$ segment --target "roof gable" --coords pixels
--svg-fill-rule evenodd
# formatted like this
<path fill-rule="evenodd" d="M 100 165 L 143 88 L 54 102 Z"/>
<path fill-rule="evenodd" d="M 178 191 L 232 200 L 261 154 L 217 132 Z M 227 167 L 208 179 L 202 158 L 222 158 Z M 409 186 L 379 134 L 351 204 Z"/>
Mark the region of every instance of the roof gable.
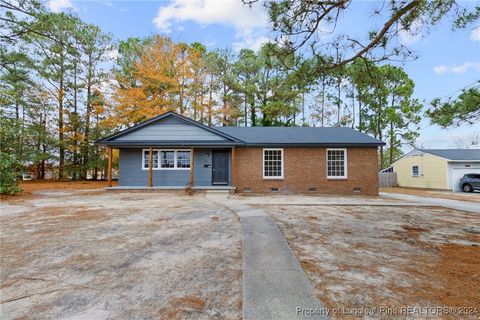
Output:
<path fill-rule="evenodd" d="M 221 142 L 219 143 L 238 142 L 239 140 L 224 133 L 172 112 L 167 113 L 143 122 L 100 140 L 96 142 L 100 144 L 125 143 L 154 143 L 158 144 L 162 143 L 169 144 L 200 143 L 200 142 L 209 143 Z"/>

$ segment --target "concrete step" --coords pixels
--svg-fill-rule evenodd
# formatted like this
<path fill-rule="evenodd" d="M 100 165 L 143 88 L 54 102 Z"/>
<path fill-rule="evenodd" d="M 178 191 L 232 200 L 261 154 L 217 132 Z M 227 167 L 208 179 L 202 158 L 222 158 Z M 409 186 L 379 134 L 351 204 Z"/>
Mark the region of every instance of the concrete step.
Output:
<path fill-rule="evenodd" d="M 232 190 L 225 190 L 217 189 L 215 190 L 206 190 L 206 195 L 229 195 L 231 191 Z"/>

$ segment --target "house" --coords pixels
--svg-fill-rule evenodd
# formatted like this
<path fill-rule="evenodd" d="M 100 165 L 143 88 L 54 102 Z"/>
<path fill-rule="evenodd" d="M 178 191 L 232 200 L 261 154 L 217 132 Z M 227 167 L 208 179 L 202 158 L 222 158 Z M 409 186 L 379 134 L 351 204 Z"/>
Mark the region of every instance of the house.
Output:
<path fill-rule="evenodd" d="M 195 190 L 224 189 L 239 192 L 330 193 L 335 194 L 347 194 L 356 193 L 370 195 L 378 195 L 378 151 L 378 147 L 384 143 L 367 135 L 346 127 L 324 128 L 298 127 L 209 127 L 173 112 L 169 112 L 97 141 L 96 144 L 109 147 L 110 160 L 112 148 L 119 149 L 119 186 L 111 189 L 133 189 L 137 188 L 178 189 L 190 188 Z M 111 161 L 109 161 L 109 172 L 111 172 Z"/>
<path fill-rule="evenodd" d="M 456 191 L 460 191 L 459 182 L 460 178 L 467 173 L 480 173 L 480 149 L 415 149 L 406 154 L 392 164 L 393 171 L 397 173 L 397 184 L 401 187 L 407 187 L 437 189 Z"/>

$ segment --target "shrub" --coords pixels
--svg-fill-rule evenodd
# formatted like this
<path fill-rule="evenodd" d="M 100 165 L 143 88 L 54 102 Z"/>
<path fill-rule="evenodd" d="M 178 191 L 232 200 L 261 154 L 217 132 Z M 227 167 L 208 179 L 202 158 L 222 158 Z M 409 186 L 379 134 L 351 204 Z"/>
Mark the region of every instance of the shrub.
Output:
<path fill-rule="evenodd" d="M 13 195 L 17 192 L 21 191 L 21 189 L 18 185 L 17 180 L 17 174 L 16 169 L 19 163 L 15 156 L 0 151 L 0 193 L 2 194 Z"/>

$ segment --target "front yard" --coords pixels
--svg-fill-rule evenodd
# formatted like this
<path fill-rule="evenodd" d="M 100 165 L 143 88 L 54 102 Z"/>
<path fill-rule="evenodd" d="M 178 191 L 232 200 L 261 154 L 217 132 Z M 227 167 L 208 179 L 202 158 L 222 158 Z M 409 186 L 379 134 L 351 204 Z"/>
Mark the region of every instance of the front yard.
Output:
<path fill-rule="evenodd" d="M 51 318 L 88 319 L 237 319 L 241 317 L 241 243 L 238 219 L 233 213 L 208 201 L 202 196 L 184 196 L 154 193 L 109 193 L 102 191 L 56 190 L 2 200 L 0 221 L 1 227 L 1 319 Z"/>
<path fill-rule="evenodd" d="M 326 304 L 327 308 L 352 310 L 388 307 L 398 310 L 402 307 L 437 307 L 476 308 L 477 312 L 472 311 L 470 316 L 453 316 L 460 319 L 477 319 L 480 314 L 480 222 L 478 214 L 469 213 L 439 208 L 356 206 L 291 206 L 259 205 L 276 220 L 301 264 L 314 285 L 318 298 Z M 378 315 L 374 317 L 388 319 L 392 316 Z M 339 318 L 357 318 L 345 314 Z"/>
<path fill-rule="evenodd" d="M 95 185 L 66 185 L 59 188 L 47 184 L 47 190 L 33 184 L 19 197 L 7 197 L 2 200 L 0 217 L 1 283 L 0 318 L 113 319 L 240 319 L 242 315 L 242 249 L 240 224 L 237 215 L 201 195 L 188 196 L 170 193 L 116 193 L 103 191 Z M 388 206 L 397 200 L 369 197 L 293 196 L 276 195 L 272 196 L 233 196 L 237 200 L 261 208 L 276 221 L 315 288 L 317 297 L 330 309 L 343 308 L 349 309 L 391 307 L 435 307 L 480 308 L 480 220 L 478 214 L 426 206 Z M 468 317 L 453 316 L 460 319 L 477 319 L 479 312 Z M 347 315 L 331 317 L 341 319 L 356 317 Z M 391 318 L 376 314 L 375 318 Z"/>

